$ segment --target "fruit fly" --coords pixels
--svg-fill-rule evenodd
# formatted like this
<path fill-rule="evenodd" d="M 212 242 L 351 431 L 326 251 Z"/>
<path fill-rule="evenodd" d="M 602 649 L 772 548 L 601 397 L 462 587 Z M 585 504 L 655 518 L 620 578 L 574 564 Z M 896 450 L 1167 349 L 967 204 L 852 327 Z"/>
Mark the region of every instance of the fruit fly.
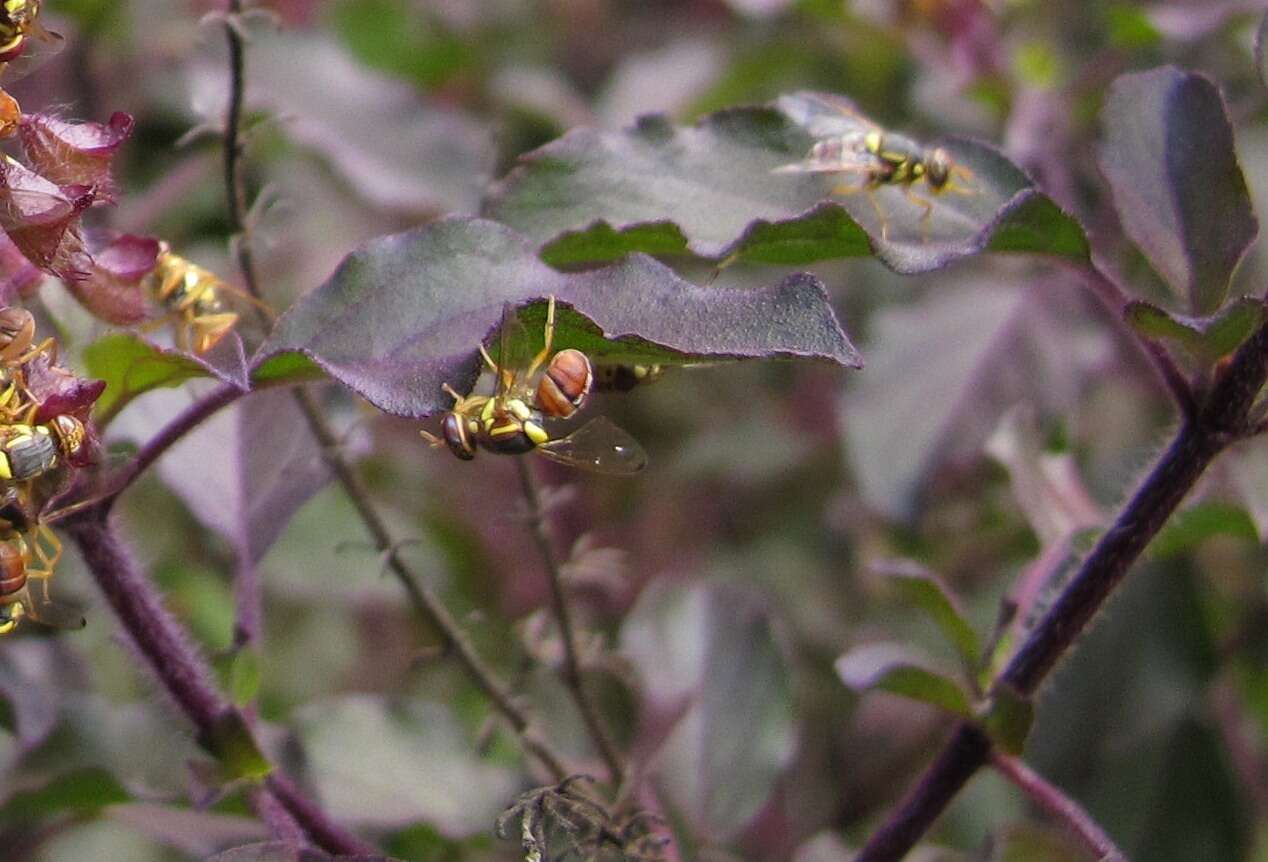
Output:
<path fill-rule="evenodd" d="M 446 384 L 443 389 L 456 402 L 442 420 L 440 437 L 425 431 L 419 432 L 433 447 L 446 447 L 461 460 L 472 460 L 478 448 L 501 454 L 535 452 L 554 461 L 600 473 L 627 475 L 643 469 L 647 458 L 638 441 L 604 417 L 598 417 L 563 437 L 553 437 L 547 427 L 549 422 L 570 417 L 583 405 L 594 381 L 589 359 L 579 350 L 567 349 L 552 354 L 555 320 L 555 301 L 553 296 L 548 299 L 543 348 L 530 358 L 527 333 L 511 305 L 505 306 L 496 361 L 481 344 L 480 355 L 495 379 L 494 395 L 463 395 Z"/>
<path fill-rule="evenodd" d="M 49 626 L 67 629 L 83 628 L 85 620 L 77 610 L 51 601 L 48 595 L 48 583 L 61 556 L 61 543 L 46 525 L 32 526 L 16 489 L 11 486 L 0 500 L 0 636 L 12 632 L 24 617 Z M 33 581 L 39 581 L 40 590 L 33 589 Z M 29 543 L 23 533 L 31 536 Z"/>
<path fill-rule="evenodd" d="M 41 0 L 0 0 L 0 64 L 4 64 L 0 74 L 8 83 L 25 76 L 61 50 L 63 46 L 62 37 L 45 29 L 39 21 L 42 4 Z"/>
<path fill-rule="evenodd" d="M 166 243 L 162 243 L 154 270 L 144 279 L 144 285 L 158 303 L 166 309 L 175 321 L 175 340 L 179 348 L 201 354 L 207 352 L 228 335 L 239 319 L 239 315 L 225 308 L 219 292 L 229 289 L 227 285 L 212 272 L 189 261 L 172 252 Z"/>
<path fill-rule="evenodd" d="M 932 201 L 916 194 L 912 187 L 923 182 L 932 194 L 975 194 L 968 184 L 974 176 L 969 169 L 956 163 L 945 148 L 925 146 L 905 135 L 887 131 L 863 115 L 846 99 L 828 94 L 804 92 L 781 99 L 780 105 L 790 117 L 818 139 L 804 160 L 775 168 L 774 173 L 852 174 L 851 181 L 833 188 L 832 194 L 844 195 L 865 191 L 879 221 L 883 238 L 888 238 L 888 221 L 873 192 L 884 186 L 899 187 L 907 199 L 922 209 L 920 220 L 922 235 L 926 235 L 933 208 Z"/>

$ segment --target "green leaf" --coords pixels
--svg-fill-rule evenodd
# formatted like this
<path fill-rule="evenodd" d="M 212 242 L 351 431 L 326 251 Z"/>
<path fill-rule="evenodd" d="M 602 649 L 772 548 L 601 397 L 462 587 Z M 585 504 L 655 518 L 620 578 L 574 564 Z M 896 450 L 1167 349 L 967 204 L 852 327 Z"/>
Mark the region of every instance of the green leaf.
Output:
<path fill-rule="evenodd" d="M 230 666 L 229 675 L 229 694 L 233 702 L 240 707 L 245 707 L 254 702 L 258 695 L 261 683 L 261 671 L 258 653 L 250 647 L 235 650 Z"/>
<path fill-rule="evenodd" d="M 1233 134 L 1222 97 L 1212 80 L 1168 66 L 1140 73 L 1124 75 L 1112 85 L 1103 112 L 1106 137 L 1100 156 L 1101 169 L 1109 181 L 1123 228 L 1176 293 L 1186 299 L 1193 314 L 1208 315 L 1219 309 L 1226 297 L 1231 276 L 1259 229 L 1234 147 Z"/>
<path fill-rule="evenodd" d="M 897 272 L 912 273 L 936 269 L 956 259 L 986 250 L 1048 254 L 1086 260 L 1088 247 L 1080 225 L 1032 187 L 1025 175 L 991 147 L 964 139 L 929 142 L 946 148 L 958 165 L 972 172 L 972 188 L 965 194 L 934 194 L 922 183 L 911 190 L 931 202 L 930 219 L 922 222 L 923 209 L 893 185 L 868 194 L 833 195 L 833 189 L 844 181 L 841 175 L 772 173 L 778 168 L 802 161 L 820 134 L 809 116 L 816 94 L 799 93 L 781 98 L 775 107 L 738 108 L 712 114 L 690 127 L 675 127 L 663 116 L 644 117 L 633 127 L 616 133 L 580 128 L 526 156 L 489 197 L 485 213 L 526 233 L 542 247 L 542 258 L 555 266 L 608 261 L 635 250 L 658 254 L 686 251 L 705 259 L 751 261 L 795 265 L 831 258 L 875 255 Z M 886 230 L 882 230 L 876 209 L 885 214 Z"/>
<path fill-rule="evenodd" d="M 891 643 L 875 643 L 856 648 L 837 659 L 835 665 L 838 675 L 847 686 L 857 692 L 879 690 L 929 704 L 962 718 L 973 718 L 970 694 L 956 680 L 923 666 L 906 647 Z"/>
<path fill-rule="evenodd" d="M 1007 685 L 999 685 L 992 693 L 989 702 L 984 709 L 979 709 L 979 719 L 988 736 L 1006 753 L 1016 756 L 1022 753 L 1034 719 L 1034 706 L 1030 700 Z"/>
<path fill-rule="evenodd" d="M 132 797 L 115 776 L 103 769 L 92 768 L 73 771 L 59 776 L 38 789 L 17 792 L 5 801 L 0 811 L 8 822 L 34 822 L 48 816 L 64 816 L 72 812 L 88 815 L 95 814 L 106 806 L 128 802 Z"/>
<path fill-rule="evenodd" d="M 811 275 L 797 274 L 767 288 L 741 291 L 693 285 L 652 259 L 639 255 L 607 268 L 564 274 L 542 264 L 525 238 L 494 222 L 452 217 L 406 233 L 375 239 L 346 258 L 329 281 L 307 294 L 282 316 L 254 363 L 256 378 L 276 379 L 283 369 L 275 363 L 279 355 L 302 353 L 336 379 L 387 412 L 418 418 L 449 409 L 452 400 L 441 389 L 445 383 L 469 392 L 481 369 L 477 348 L 497 329 L 505 305 L 537 304 L 522 315 L 530 334 L 540 344 L 545 298 L 553 294 L 559 303 L 555 348 L 580 348 L 594 359 L 616 363 L 669 364 L 749 358 L 818 358 L 857 368 L 862 363 L 835 318 L 822 284 Z"/>
<path fill-rule="evenodd" d="M 239 779 L 260 780 L 270 774 L 272 766 L 259 748 L 250 729 L 237 710 L 228 710 L 220 718 L 206 740 L 200 741 L 204 748 L 216 758 L 224 778 L 230 781 Z"/>
<path fill-rule="evenodd" d="M 1127 321 L 1136 331 L 1149 338 L 1171 341 L 1181 346 L 1198 361 L 1208 365 L 1233 352 L 1268 318 L 1263 300 L 1251 297 L 1242 297 L 1226 305 L 1209 317 L 1190 317 L 1173 314 L 1155 305 L 1140 301 L 1129 303 L 1124 312 Z"/>
<path fill-rule="evenodd" d="M 302 353 L 281 353 L 266 358 L 252 369 L 251 380 L 254 387 L 318 381 L 326 376 L 321 367 L 310 358 Z"/>
<path fill-rule="evenodd" d="M 936 575 L 913 562 L 902 560 L 880 565 L 877 569 L 887 577 L 891 587 L 897 591 L 903 601 L 919 608 L 926 613 L 957 652 L 967 672 L 974 676 L 980 667 L 982 646 L 977 634 L 959 609 L 954 598 Z"/>
<path fill-rule="evenodd" d="M 94 419 L 98 427 L 103 427 L 136 397 L 158 388 L 177 386 L 192 379 L 214 378 L 246 389 L 246 381 L 240 376 L 220 369 L 205 360 L 181 351 L 161 348 L 135 334 L 115 333 L 106 336 L 87 346 L 83 353 L 83 360 L 88 374 L 106 381 L 107 387 L 95 405 Z"/>
<path fill-rule="evenodd" d="M 1172 516 L 1159 534 L 1149 545 L 1148 552 L 1151 558 L 1157 560 L 1171 559 L 1194 550 L 1211 537 L 1221 535 L 1256 544 L 1260 539 L 1255 523 L 1244 507 L 1216 501 L 1203 502 Z"/>

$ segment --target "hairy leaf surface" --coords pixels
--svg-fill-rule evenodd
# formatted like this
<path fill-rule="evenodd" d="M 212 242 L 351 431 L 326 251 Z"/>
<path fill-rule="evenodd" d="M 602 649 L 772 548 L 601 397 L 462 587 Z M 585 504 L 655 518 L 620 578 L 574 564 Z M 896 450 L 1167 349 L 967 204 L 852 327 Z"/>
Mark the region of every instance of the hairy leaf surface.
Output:
<path fill-rule="evenodd" d="M 862 361 L 835 319 L 821 283 L 811 275 L 795 275 L 763 290 L 740 291 L 691 285 L 657 262 L 640 254 L 605 269 L 562 274 L 540 262 L 527 239 L 494 222 L 455 217 L 406 233 L 376 239 L 348 257 L 330 279 L 282 315 L 272 336 L 261 349 L 253 374 L 257 380 L 275 378 L 281 362 L 295 370 L 294 352 L 306 355 L 327 373 L 389 413 L 419 418 L 448 409 L 451 403 L 441 384 L 468 392 L 479 372 L 478 346 L 497 329 L 505 304 L 539 303 L 524 316 L 530 333 L 540 341 L 545 298 L 553 294 L 561 304 L 554 347 L 577 347 L 598 361 L 672 364 L 724 359 L 808 357 L 859 367 Z"/>
<path fill-rule="evenodd" d="M 904 273 L 927 271 L 983 250 L 1040 252 L 1082 259 L 1088 253 L 1081 227 L 1029 184 L 1023 173 L 990 146 L 970 141 L 941 141 L 958 164 L 974 172 L 969 194 L 934 194 L 921 182 L 911 190 L 932 203 L 930 219 L 922 223 L 923 208 L 894 186 L 876 190 L 874 207 L 866 194 L 834 194 L 834 188 L 857 181 L 843 174 L 779 174 L 775 169 L 803 160 L 817 137 L 799 123 L 808 94 L 800 93 L 782 98 L 777 107 L 739 108 L 712 114 L 691 127 L 675 127 L 663 116 L 644 117 L 633 127 L 616 133 L 580 128 L 530 154 L 498 186 L 485 206 L 487 214 L 517 228 L 543 246 L 542 259 L 557 266 L 612 260 L 632 251 L 660 254 L 687 252 L 713 260 L 740 259 L 790 265 L 831 258 L 876 255 L 891 268 Z M 887 230 L 882 230 L 876 209 L 884 213 Z"/>
<path fill-rule="evenodd" d="M 1185 298 L 1192 313 L 1206 316 L 1218 309 L 1226 297 L 1231 275 L 1259 230 L 1235 151 L 1231 127 L 1220 92 L 1211 80 L 1170 66 L 1122 76 L 1111 86 L 1104 112 L 1106 139 L 1101 151 L 1101 167 L 1111 186 L 1117 210 L 1127 233 L 1177 294 Z"/>

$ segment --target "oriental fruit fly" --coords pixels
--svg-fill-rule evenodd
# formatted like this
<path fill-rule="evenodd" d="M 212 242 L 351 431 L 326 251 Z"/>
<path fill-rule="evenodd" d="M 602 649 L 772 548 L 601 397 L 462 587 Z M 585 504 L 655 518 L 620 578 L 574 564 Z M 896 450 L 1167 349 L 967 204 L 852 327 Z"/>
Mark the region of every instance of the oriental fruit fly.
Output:
<path fill-rule="evenodd" d="M 879 222 L 882 238 L 888 239 L 889 220 L 876 198 L 875 191 L 885 185 L 900 188 L 907 199 L 922 210 L 919 220 L 922 236 L 927 238 L 929 220 L 933 211 L 933 203 L 913 190 L 920 182 L 934 195 L 948 193 L 968 195 L 977 193 L 970 185 L 974 176 L 969 169 L 956 163 L 945 148 L 926 146 L 907 136 L 886 130 L 859 112 L 848 100 L 831 94 L 803 92 L 781 99 L 781 105 L 790 116 L 817 140 L 804 160 L 775 168 L 773 172 L 845 175 L 848 181 L 833 188 L 832 194 L 847 195 L 862 191 L 866 193 Z"/>
<path fill-rule="evenodd" d="M 584 403 L 594 382 L 590 359 L 579 350 L 565 349 L 552 354 L 555 326 L 555 298 L 548 299 L 543 348 L 531 357 L 527 332 L 510 304 L 504 307 L 496 361 L 481 344 L 480 353 L 495 381 L 493 395 L 462 395 L 447 384 L 443 388 L 456 402 L 442 420 L 440 437 L 423 430 L 419 433 L 434 447 L 446 447 L 461 460 L 472 460 L 478 448 L 501 454 L 534 452 L 556 462 L 596 472 L 617 475 L 630 475 L 644 468 L 647 458 L 639 442 L 604 417 L 598 417 L 565 436 L 555 437 L 548 428 L 553 422 L 571 417 Z"/>

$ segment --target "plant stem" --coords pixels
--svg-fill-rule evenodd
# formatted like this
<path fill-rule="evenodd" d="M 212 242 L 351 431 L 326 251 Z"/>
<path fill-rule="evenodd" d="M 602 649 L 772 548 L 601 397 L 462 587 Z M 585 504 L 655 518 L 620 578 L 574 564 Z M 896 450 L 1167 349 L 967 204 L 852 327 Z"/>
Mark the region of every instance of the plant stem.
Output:
<path fill-rule="evenodd" d="M 561 758 L 531 732 L 528 717 L 477 651 L 452 615 L 399 556 L 400 541 L 393 536 L 355 468 L 344 455 L 340 439 L 326 419 L 321 405 L 308 387 L 299 386 L 293 392 L 296 402 L 321 450 L 323 460 L 352 503 L 378 551 L 384 555 L 386 565 L 404 589 L 415 614 L 441 632 L 446 644 L 471 678 L 520 737 L 525 748 L 558 781 L 568 775 Z M 246 198 L 241 173 L 241 116 L 245 86 L 245 67 L 243 38 L 231 20 L 225 24 L 230 51 L 230 96 L 225 128 L 225 183 L 230 225 L 236 235 L 237 262 L 250 295 L 263 302 L 251 252 L 249 228 L 246 222 Z M 241 0 L 230 0 L 229 13 L 234 16 L 241 12 Z M 266 328 L 270 323 L 261 306 L 256 309 Z"/>
<path fill-rule="evenodd" d="M 514 702 L 509 692 L 479 655 L 457 622 L 443 605 L 399 556 L 400 542 L 394 538 L 356 470 L 343 455 L 339 440 L 325 421 L 320 406 L 309 390 L 301 388 L 296 391 L 297 400 L 311 430 L 321 447 L 326 464 L 341 484 L 367 530 L 376 549 L 384 555 L 385 563 L 404 589 L 415 613 L 440 631 L 450 649 L 476 684 L 523 739 L 526 748 L 560 781 L 568 774 L 561 759 L 544 743 L 531 735 L 527 716 Z"/>
<path fill-rule="evenodd" d="M 1201 475 L 1222 450 L 1252 430 L 1247 420 L 1255 398 L 1268 378 L 1268 324 L 1255 332 L 1238 350 L 1228 368 L 1216 380 L 1206 400 L 1180 428 L 1173 441 L 1014 656 L 996 682 L 1030 696 L 1092 618 Z M 890 819 L 875 833 L 856 858 L 856 862 L 882 862 L 900 859 L 919 839 L 962 786 L 990 757 L 990 743 L 982 732 L 969 724 L 961 724 L 941 753 Z"/>
<path fill-rule="evenodd" d="M 153 437 L 149 439 L 113 480 L 107 492 L 100 501 L 107 510 L 119 495 L 129 487 L 155 462 L 188 433 L 216 412 L 249 392 L 227 382 L 216 388 L 188 406 L 168 423 Z"/>
<path fill-rule="evenodd" d="M 210 751 L 217 731 L 229 717 L 245 728 L 246 721 L 212 684 L 212 673 L 179 625 L 164 606 L 154 586 L 137 565 L 134 554 L 106 522 L 106 506 L 101 506 L 69 522 L 67 528 L 92 576 L 130 638 L 133 648 L 182 712 L 194 726 L 199 744 Z M 264 785 L 293 821 L 301 824 L 315 843 L 327 852 L 348 854 L 372 852 L 368 845 L 329 819 L 323 811 L 275 771 Z"/>
<path fill-rule="evenodd" d="M 991 754 L 991 765 L 1001 774 L 1025 792 L 1035 804 L 1063 823 L 1086 847 L 1094 860 L 1101 862 L 1125 862 L 1127 858 L 1100 826 L 1076 801 L 1036 772 L 1021 760 L 996 751 Z"/>
<path fill-rule="evenodd" d="M 563 575 L 552 547 L 540 501 L 540 496 L 527 458 L 522 455 L 515 458 L 529 512 L 529 526 L 548 570 L 552 607 L 564 648 L 563 679 L 573 698 L 594 744 L 609 772 L 612 784 L 619 788 L 624 780 L 624 770 L 620 755 L 603 722 L 598 709 L 586 690 L 576 643 L 576 633 L 566 595 Z"/>

